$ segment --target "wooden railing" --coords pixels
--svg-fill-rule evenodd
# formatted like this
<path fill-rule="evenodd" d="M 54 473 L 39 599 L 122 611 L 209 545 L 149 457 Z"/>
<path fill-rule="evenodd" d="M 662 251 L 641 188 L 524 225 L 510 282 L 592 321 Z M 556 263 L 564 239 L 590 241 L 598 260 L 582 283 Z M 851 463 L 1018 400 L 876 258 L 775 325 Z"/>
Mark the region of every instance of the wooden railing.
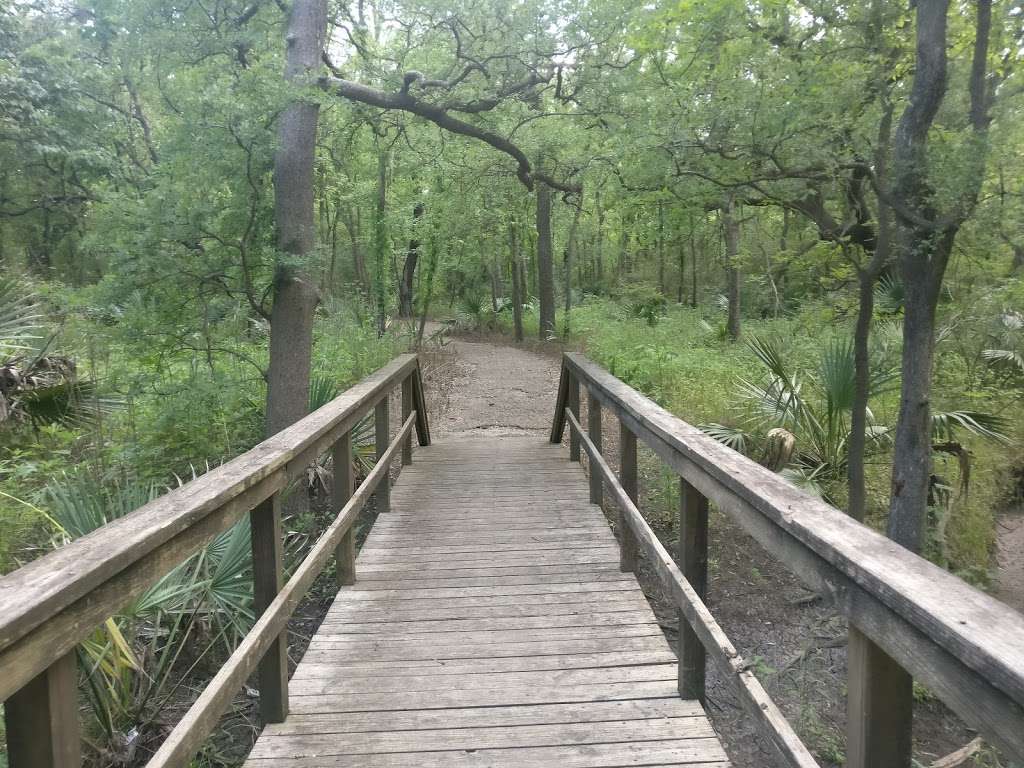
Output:
<path fill-rule="evenodd" d="M 0 701 L 4 701 L 9 768 L 68 768 L 81 765 L 75 647 L 99 625 L 248 512 L 252 529 L 254 598 L 257 621 L 147 765 L 151 766 L 186 766 L 247 678 L 258 670 L 261 715 L 264 722 L 281 722 L 288 712 L 287 621 L 305 593 L 333 556 L 341 585 L 355 583 L 354 520 L 375 490 L 379 510 L 389 504 L 389 467 L 400 450 L 403 464 L 412 463 L 411 434 L 414 426 L 421 446 L 430 442 L 420 366 L 415 354 L 399 357 L 317 411 L 235 459 L 136 510 L 0 579 Z M 284 584 L 280 492 L 328 449 L 334 453 L 333 503 L 337 516 Z M 353 494 L 350 430 L 373 409 L 375 414 L 378 460 L 373 470 Z M 402 425 L 390 443 L 388 396 L 400 385 L 402 393 Z"/>
<path fill-rule="evenodd" d="M 912 682 L 916 677 L 973 728 L 1017 759 L 1024 759 L 1024 616 L 851 518 L 683 422 L 582 355 L 565 354 L 550 441 L 560 443 L 566 424 L 570 426 L 570 456 L 579 461 L 581 444 L 590 459 L 591 501 L 601 503 L 605 484 L 620 512 L 618 527 L 623 571 L 635 570 L 638 549 L 644 553 L 679 608 L 679 689 L 682 696 L 704 700 L 705 654 L 710 654 L 779 756 L 781 764 L 810 768 L 816 764 L 706 607 L 709 501 L 730 517 L 813 590 L 830 599 L 849 622 L 847 767 L 852 768 L 903 768 L 911 765 Z M 680 476 L 679 548 L 675 563 L 637 509 L 637 438 Z M 602 456 L 601 407 L 611 410 L 620 419 L 620 477 L 616 477 Z M 581 384 L 588 398 L 587 432 L 579 424 Z"/>

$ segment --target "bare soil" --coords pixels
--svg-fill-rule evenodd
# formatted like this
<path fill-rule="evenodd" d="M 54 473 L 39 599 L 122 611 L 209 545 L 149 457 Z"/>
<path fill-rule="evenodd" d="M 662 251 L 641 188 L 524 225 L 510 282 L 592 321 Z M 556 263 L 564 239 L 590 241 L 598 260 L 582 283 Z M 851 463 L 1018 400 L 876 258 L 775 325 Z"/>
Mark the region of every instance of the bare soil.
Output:
<path fill-rule="evenodd" d="M 712 511 L 709 604 L 712 612 L 823 766 L 841 766 L 845 760 L 846 623 L 824 600 L 809 591 L 726 516 Z M 509 434 L 544 433 L 549 429 L 558 381 L 560 347 L 556 345 L 514 345 L 502 336 L 449 339 L 443 348 L 446 408 L 434 417 L 432 428 L 449 433 Z M 708 712 L 736 768 L 761 768 L 773 764 L 769 746 L 757 735 L 727 681 L 712 666 L 708 666 Z M 915 757 L 923 767 L 963 746 L 976 735 L 923 689 L 915 706 Z M 666 488 L 675 483 L 653 456 L 641 454 L 641 508 L 670 551 L 674 550 L 674 512 L 665 508 Z M 677 611 L 663 594 L 655 573 L 642 561 L 638 578 L 669 640 L 674 644 L 678 626 Z M 605 413 L 605 452 L 614 467 L 617 451 L 618 424 Z M 1019 567 L 1024 580 L 1024 541 L 1004 561 L 1008 573 Z M 962 765 L 991 768 L 1005 764 L 987 749 L 976 762 L 969 760 Z M 1013 531 L 1024 540 L 1024 518 L 1019 518 Z M 1024 595 L 1024 583 L 1016 594 Z"/>
<path fill-rule="evenodd" d="M 1024 613 L 1024 507 L 1019 507 L 1004 515 L 997 521 L 997 563 L 995 595 L 1004 602 L 1019 611 Z"/>

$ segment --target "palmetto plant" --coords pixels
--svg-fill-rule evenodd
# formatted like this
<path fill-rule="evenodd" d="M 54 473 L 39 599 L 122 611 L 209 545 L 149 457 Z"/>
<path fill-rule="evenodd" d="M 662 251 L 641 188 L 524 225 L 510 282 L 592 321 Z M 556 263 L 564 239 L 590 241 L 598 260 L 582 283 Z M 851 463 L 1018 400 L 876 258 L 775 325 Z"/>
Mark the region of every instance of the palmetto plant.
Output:
<path fill-rule="evenodd" d="M 250 528 L 245 519 L 218 536 L 194 556 L 178 566 L 101 627 L 79 649 L 90 707 L 104 743 L 95 745 L 109 765 L 128 765 L 136 748 L 169 701 L 174 700 L 192 671 L 214 654 L 231 651 L 254 621 L 252 606 L 251 550 Z M 159 492 L 158 487 L 126 481 L 108 486 L 100 485 L 91 474 L 82 473 L 63 477 L 45 490 L 43 503 L 54 529 L 55 546 L 86 534 L 152 500 Z"/>
<path fill-rule="evenodd" d="M 798 370 L 790 363 L 780 341 L 753 337 L 746 344 L 761 365 L 762 377 L 739 380 L 739 403 L 747 414 L 742 427 L 728 427 L 718 424 L 703 425 L 703 429 L 717 440 L 748 454 L 761 436 L 773 429 L 785 429 L 795 436 L 795 448 L 790 465 L 782 471 L 797 483 L 818 491 L 820 483 L 843 481 L 846 475 L 851 416 L 854 394 L 854 355 L 852 341 L 835 337 L 825 345 L 814 370 Z M 994 415 L 968 410 L 933 412 L 933 435 L 938 442 L 935 449 L 956 453 L 956 434 L 961 430 L 995 441 L 1006 441 L 1004 421 Z M 875 356 L 869 380 L 869 400 L 895 387 L 899 370 Z M 868 410 L 868 444 L 877 450 L 889 440 L 892 428 L 875 423 L 874 415 Z"/>
<path fill-rule="evenodd" d="M 100 396 L 94 382 L 81 379 L 71 358 L 47 352 L 48 343 L 36 346 L 43 338 L 35 296 L 22 285 L 8 277 L 0 276 L 0 423 L 28 423 L 35 427 L 52 424 L 80 427 L 87 426 L 122 406 L 120 399 Z"/>

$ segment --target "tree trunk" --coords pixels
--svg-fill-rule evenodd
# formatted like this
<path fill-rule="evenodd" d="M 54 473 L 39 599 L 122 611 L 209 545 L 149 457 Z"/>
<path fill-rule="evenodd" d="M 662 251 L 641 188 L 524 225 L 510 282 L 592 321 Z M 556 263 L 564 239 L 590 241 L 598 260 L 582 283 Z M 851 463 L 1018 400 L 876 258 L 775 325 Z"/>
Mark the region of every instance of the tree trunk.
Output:
<path fill-rule="evenodd" d="M 918 0 L 914 83 L 895 136 L 893 159 L 893 209 L 897 225 L 897 255 L 905 293 L 901 396 L 894 448 L 888 531 L 889 537 L 916 553 L 923 546 L 932 457 L 930 393 L 933 362 L 937 304 L 956 233 L 977 202 L 982 173 L 963 179 L 964 192 L 954 217 L 944 217 L 934 209 L 934 194 L 928 179 L 928 135 L 945 95 L 947 83 L 947 22 L 948 0 Z M 977 142 L 973 160 L 983 163 L 987 148 L 989 97 L 986 81 L 988 40 L 991 26 L 991 0 L 979 0 L 970 86 L 970 124 Z"/>
<path fill-rule="evenodd" d="M 601 205 L 600 190 L 596 194 L 595 206 L 597 213 L 597 226 L 595 250 L 595 265 L 597 290 L 598 294 L 602 292 L 604 275 L 603 256 L 604 229 L 605 213 Z"/>
<path fill-rule="evenodd" d="M 374 245 L 376 322 L 378 337 L 382 337 L 386 331 L 387 259 L 387 235 L 386 222 L 387 178 L 389 162 L 387 150 L 379 149 L 378 154 L 378 180 L 376 213 L 374 225 Z"/>
<path fill-rule="evenodd" d="M 740 273 L 738 263 L 740 236 L 740 225 L 735 216 L 735 205 L 731 194 L 727 199 L 722 209 L 722 215 L 725 243 L 728 309 L 727 332 L 730 339 L 734 341 L 739 340 L 741 333 L 740 300 Z"/>
<path fill-rule="evenodd" d="M 266 425 L 267 434 L 272 435 L 305 416 L 308 410 L 313 318 L 319 296 L 312 280 L 300 269 L 283 260 L 276 265 L 270 339 Z M 297 101 L 288 106 L 281 117 L 274 173 L 276 234 L 279 251 L 294 256 L 305 256 L 315 245 L 314 167 L 318 114 L 318 104 Z M 296 88 L 318 69 L 326 30 L 327 14 L 324 0 L 294 0 L 288 22 L 285 79 Z"/>
<path fill-rule="evenodd" d="M 582 209 L 581 203 L 575 210 L 564 253 L 565 291 L 565 313 L 564 336 L 568 338 L 570 331 L 570 315 L 572 307 L 572 269 L 576 257 L 578 226 Z"/>
<path fill-rule="evenodd" d="M 667 295 L 664 237 L 664 203 L 659 200 L 658 207 L 657 253 L 658 265 L 658 279 L 659 291 L 663 296 Z"/>
<path fill-rule="evenodd" d="M 401 317 L 408 318 L 413 317 L 413 308 L 414 284 L 419 256 L 420 242 L 417 233 L 417 226 L 424 212 L 424 206 L 422 202 L 415 202 L 413 210 L 413 234 L 410 240 L 399 287 L 399 313 Z"/>
<path fill-rule="evenodd" d="M 541 181 L 536 186 L 537 275 L 540 310 L 539 336 L 542 341 L 553 338 L 556 332 L 555 319 L 554 275 L 551 228 L 551 189 Z"/>
<path fill-rule="evenodd" d="M 523 299 L 523 285 L 516 222 L 512 221 L 509 225 L 510 254 L 511 266 L 514 336 L 516 343 L 524 340 L 522 311 Z"/>

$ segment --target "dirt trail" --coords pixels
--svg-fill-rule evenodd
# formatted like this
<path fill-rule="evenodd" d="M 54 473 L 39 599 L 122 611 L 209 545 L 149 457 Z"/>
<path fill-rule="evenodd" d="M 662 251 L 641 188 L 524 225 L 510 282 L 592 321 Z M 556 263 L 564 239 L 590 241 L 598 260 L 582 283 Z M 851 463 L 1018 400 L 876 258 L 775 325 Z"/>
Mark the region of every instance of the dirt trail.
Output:
<path fill-rule="evenodd" d="M 437 419 L 435 428 L 438 433 L 454 433 L 492 436 L 538 434 L 549 430 L 558 382 L 559 368 L 557 359 L 509 346 L 451 338 L 445 345 L 446 351 L 451 352 L 454 380 L 447 406 Z"/>
<path fill-rule="evenodd" d="M 1012 513 L 1002 516 L 997 522 L 997 587 L 994 593 L 997 597 L 1020 612 L 1024 613 L 1024 508 L 1019 508 Z"/>

